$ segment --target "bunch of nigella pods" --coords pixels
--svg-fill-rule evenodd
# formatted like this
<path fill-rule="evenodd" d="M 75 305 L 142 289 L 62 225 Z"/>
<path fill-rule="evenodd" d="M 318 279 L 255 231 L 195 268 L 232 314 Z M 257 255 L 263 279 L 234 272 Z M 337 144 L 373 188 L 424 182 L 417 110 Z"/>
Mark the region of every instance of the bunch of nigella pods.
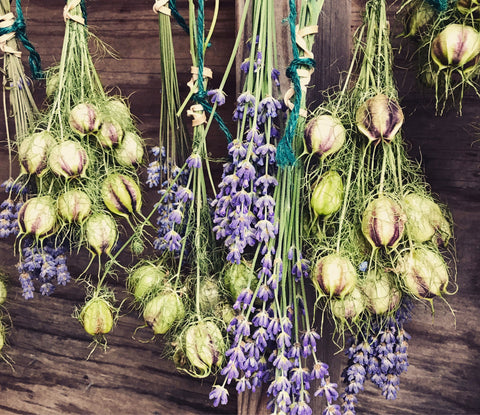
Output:
<path fill-rule="evenodd" d="M 241 66 L 245 75 L 244 89 L 238 98 L 234 118 L 237 123 L 237 137 L 228 145 L 229 161 L 225 165 L 219 192 L 213 204 L 216 237 L 225 241 L 229 263 L 224 270 L 225 284 L 235 301 L 234 308 L 238 313 L 229 326 L 233 341 L 226 353 L 227 361 L 221 372 L 224 377 L 223 383 L 214 386 L 210 396 L 216 406 L 228 402 L 226 385 L 235 382 L 237 391 L 256 390 L 265 385 L 270 399 L 268 408 L 274 413 L 311 414 L 309 390 L 313 381 L 319 380 L 320 385 L 315 395 L 325 396 L 328 406 L 325 412 L 339 409 L 331 403 L 337 398 L 336 385 L 329 381 L 328 366 L 317 359 L 315 352 L 319 336 L 312 327 L 309 318 L 303 279 L 307 276 L 308 262 L 303 258 L 300 234 L 301 222 L 300 201 L 302 172 L 300 166 L 278 166 L 277 146 L 282 128 L 284 106 L 275 97 L 275 88 L 278 84 L 278 72 L 275 66 L 275 23 L 274 2 L 270 0 L 252 1 L 252 28 L 247 57 Z M 303 3 L 301 27 L 307 26 L 318 18 L 322 2 L 307 2 Z M 294 148 L 298 147 L 298 131 L 304 125 L 295 121 L 292 127 L 294 134 Z M 298 104 L 304 104 L 303 90 L 298 95 Z M 295 20 L 297 16 L 293 12 L 289 19 Z M 308 367 L 307 359 L 311 359 L 312 369 Z"/>

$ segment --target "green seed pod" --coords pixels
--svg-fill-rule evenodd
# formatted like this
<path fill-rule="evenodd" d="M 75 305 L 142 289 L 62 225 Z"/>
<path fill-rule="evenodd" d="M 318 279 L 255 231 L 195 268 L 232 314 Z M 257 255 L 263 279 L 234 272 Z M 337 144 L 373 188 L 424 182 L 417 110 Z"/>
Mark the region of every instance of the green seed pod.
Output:
<path fill-rule="evenodd" d="M 73 131 L 81 135 L 86 135 L 94 133 L 100 128 L 101 122 L 101 118 L 98 110 L 93 104 L 87 103 L 80 103 L 73 108 L 70 113 L 69 119 L 69 123 Z"/>
<path fill-rule="evenodd" d="M 74 189 L 66 192 L 59 196 L 57 200 L 57 211 L 59 216 L 64 220 L 69 223 L 75 222 L 79 223 L 83 223 L 90 214 L 91 212 L 91 202 L 89 197 L 83 190 Z"/>
<path fill-rule="evenodd" d="M 342 178 L 336 171 L 330 170 L 322 176 L 312 192 L 311 203 L 312 208 L 317 215 L 330 215 L 338 211 L 342 206 L 344 194 L 344 188 Z"/>
<path fill-rule="evenodd" d="M 404 32 L 401 34 L 405 37 L 414 37 L 419 35 L 425 31 L 429 24 L 433 21 L 437 14 L 436 9 L 426 1 L 422 0 L 416 2 L 408 9 L 404 22 Z"/>
<path fill-rule="evenodd" d="M 218 314 L 221 315 L 222 321 L 228 326 L 233 319 L 236 315 L 235 311 L 231 305 L 227 304 L 223 304 L 220 308 Z"/>
<path fill-rule="evenodd" d="M 23 204 L 18 214 L 18 223 L 21 232 L 27 234 L 33 234 L 38 237 L 45 236 L 53 231 L 55 227 L 57 219 L 55 203 L 52 197 L 48 196 L 41 196 L 37 197 L 33 197 Z"/>
<path fill-rule="evenodd" d="M 457 8 L 462 14 L 471 16 L 475 19 L 478 19 L 480 16 L 480 4 L 479 0 L 457 0 L 456 6 Z"/>
<path fill-rule="evenodd" d="M 86 239 L 91 248 L 99 255 L 103 253 L 110 254 L 111 250 L 117 241 L 118 233 L 116 222 L 111 215 L 103 213 L 96 213 L 88 218 L 86 222 L 85 229 Z"/>
<path fill-rule="evenodd" d="M 171 291 L 164 291 L 153 298 L 146 303 L 143 313 L 144 320 L 148 326 L 152 328 L 154 334 L 164 334 L 177 322 L 183 319 L 185 315 L 185 308 L 178 294 Z"/>
<path fill-rule="evenodd" d="M 5 283 L 1 278 L 0 280 L 0 305 L 4 304 L 6 300 L 7 296 L 7 288 Z"/>
<path fill-rule="evenodd" d="M 404 118 L 403 112 L 397 101 L 382 94 L 378 94 L 373 97 L 366 100 L 358 109 L 356 113 L 356 123 L 359 130 L 372 142 L 377 143 L 381 141 L 389 142 L 393 140 L 403 124 Z"/>
<path fill-rule="evenodd" d="M 433 60 L 438 66 L 440 70 L 448 67 L 457 68 L 464 72 L 472 71 L 478 62 L 480 51 L 480 34 L 473 27 L 460 24 L 452 24 L 445 27 L 435 38 L 432 42 L 431 49 L 431 56 Z"/>
<path fill-rule="evenodd" d="M 96 135 L 97 140 L 100 145 L 104 148 L 112 148 L 118 145 L 123 140 L 124 132 L 119 122 L 115 120 L 111 119 L 103 122 L 100 129 Z"/>
<path fill-rule="evenodd" d="M 140 212 L 142 201 L 140 188 L 133 178 L 122 174 L 115 173 L 107 176 L 101 186 L 101 195 L 104 203 L 111 212 L 121 216 L 128 217 L 128 213 Z"/>
<path fill-rule="evenodd" d="M 129 290 L 133 295 L 136 301 L 139 302 L 148 297 L 152 292 L 156 292 L 164 285 L 166 277 L 165 271 L 160 267 L 150 263 L 135 268 L 131 274 L 127 277 L 127 285 Z"/>
<path fill-rule="evenodd" d="M 396 308 L 399 304 L 401 298 L 401 294 L 392 283 L 387 273 L 370 271 L 366 274 L 364 283 L 362 287 L 364 293 L 367 299 L 367 307 L 373 314 L 383 314 Z"/>
<path fill-rule="evenodd" d="M 135 166 L 140 165 L 144 156 L 144 151 L 143 144 L 141 139 L 138 135 L 131 132 L 126 132 L 121 142 L 115 149 L 115 156 L 120 165 L 127 167 Z"/>
<path fill-rule="evenodd" d="M 249 282 L 252 282 L 250 287 L 253 291 L 256 287 L 258 280 L 254 273 L 246 263 L 242 262 L 239 264 L 229 264 L 225 272 L 224 277 L 224 282 L 225 286 L 231 294 L 231 298 L 235 301 L 243 290 L 248 287 Z"/>
<path fill-rule="evenodd" d="M 308 150 L 312 153 L 316 153 L 323 158 L 340 150 L 345 142 L 346 136 L 346 131 L 342 123 L 336 118 L 330 115 L 324 114 L 314 117 L 307 125 L 304 134 L 305 142 Z"/>
<path fill-rule="evenodd" d="M 225 350 L 225 343 L 221 332 L 215 323 L 208 321 L 202 321 L 189 327 L 186 331 L 184 335 L 185 354 L 190 364 L 200 371 L 200 376 L 206 376 L 211 373 L 212 368 L 220 368 L 223 361 L 223 354 Z"/>
<path fill-rule="evenodd" d="M 332 299 L 330 303 L 332 314 L 336 317 L 341 320 L 353 320 L 359 316 L 365 309 L 365 299 L 362 293 L 358 288 L 359 287 L 354 287 L 351 293 L 347 295 L 342 299 Z"/>
<path fill-rule="evenodd" d="M 364 212 L 362 220 L 362 231 L 365 237 L 374 248 L 383 246 L 394 248 L 398 243 L 402 237 L 406 221 L 406 217 L 400 205 L 391 198 L 384 195 L 382 195 L 370 202 Z"/>
<path fill-rule="evenodd" d="M 110 332 L 113 327 L 113 320 L 112 306 L 105 299 L 98 297 L 94 297 L 85 304 L 80 313 L 80 321 L 81 321 L 85 331 L 92 336 L 106 334 Z"/>
<path fill-rule="evenodd" d="M 355 269 L 350 260 L 347 258 L 335 253 L 336 254 L 330 254 L 319 259 L 315 265 L 312 276 L 318 283 L 320 288 L 327 296 L 343 298 L 353 290 L 357 281 L 357 274 Z"/>
<path fill-rule="evenodd" d="M 60 78 L 60 77 L 58 70 L 57 72 L 49 74 L 46 79 L 46 97 L 50 102 L 53 101 L 55 95 L 58 89 Z"/>
<path fill-rule="evenodd" d="M 199 299 L 200 307 L 201 311 L 207 313 L 216 308 L 216 307 L 221 301 L 221 297 L 218 286 L 211 278 L 206 278 L 201 281 L 199 289 Z"/>
<path fill-rule="evenodd" d="M 398 265 L 398 269 L 405 284 L 411 294 L 421 298 L 429 298 L 435 296 L 439 296 L 446 291 L 446 287 L 449 279 L 448 269 L 441 255 L 424 247 L 417 247 L 404 255 L 400 260 Z"/>
<path fill-rule="evenodd" d="M 2 350 L 5 344 L 5 328 L 4 324 L 0 321 L 0 351 Z"/>
<path fill-rule="evenodd" d="M 50 169 L 56 174 L 65 178 L 84 177 L 86 176 L 86 170 L 88 166 L 89 160 L 87 153 L 83 146 L 79 142 L 71 140 L 66 140 L 52 147 L 49 156 L 48 161 Z"/>
<path fill-rule="evenodd" d="M 105 106 L 104 111 L 108 115 L 110 119 L 115 119 L 124 129 L 131 121 L 131 114 L 130 110 L 124 100 L 117 98 L 113 98 L 108 100 Z"/>
<path fill-rule="evenodd" d="M 45 131 L 38 132 L 31 135 L 22 140 L 18 148 L 18 156 L 22 171 L 22 173 L 33 174 L 40 176 L 42 176 L 46 171 L 49 150 L 55 143 L 55 139 L 49 132 L 44 130 Z"/>
<path fill-rule="evenodd" d="M 450 225 L 444 216 L 439 206 L 432 200 L 426 197 L 414 193 L 410 193 L 403 199 L 403 204 L 407 219 L 406 228 L 411 239 L 416 242 L 421 243 L 431 240 L 433 240 L 439 244 L 447 244 L 451 234 Z"/>

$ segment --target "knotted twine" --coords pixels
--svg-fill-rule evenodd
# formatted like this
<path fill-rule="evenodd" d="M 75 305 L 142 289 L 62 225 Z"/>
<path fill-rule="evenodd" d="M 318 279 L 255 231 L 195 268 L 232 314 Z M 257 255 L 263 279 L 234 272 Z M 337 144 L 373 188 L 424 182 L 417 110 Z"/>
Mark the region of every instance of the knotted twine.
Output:
<path fill-rule="evenodd" d="M 305 35 L 316 33 L 318 27 L 314 26 L 304 28 L 303 31 L 297 29 L 295 24 L 297 17 L 297 13 L 295 0 L 289 0 L 290 13 L 288 18 L 290 27 L 293 59 L 286 71 L 287 77 L 291 79 L 292 86 L 291 90 L 287 91 L 285 102 L 290 107 L 291 111 L 285 130 L 285 132 L 277 147 L 276 160 L 279 167 L 294 166 L 296 159 L 292 146 L 298 121 L 299 116 L 305 116 L 307 113 L 301 112 L 302 90 L 305 91 L 306 87 L 310 80 L 310 76 L 315 66 L 315 61 L 311 52 L 307 50 L 307 46 L 303 38 Z M 303 49 L 305 57 L 300 57 L 299 52 L 299 46 Z M 294 102 L 292 106 L 290 99 L 294 94 Z"/>
<path fill-rule="evenodd" d="M 0 16 L 0 36 L 1 50 L 5 53 L 11 53 L 18 57 L 22 56 L 20 51 L 12 51 L 13 49 L 6 45 L 6 42 L 14 37 L 20 40 L 29 53 L 29 64 L 31 69 L 32 77 L 35 79 L 43 78 L 43 74 L 41 68 L 41 61 L 40 56 L 28 38 L 26 32 L 26 26 L 21 5 L 21 0 L 16 0 L 16 9 L 17 17 L 15 20 L 13 13 L 8 13 L 4 16 Z"/>
<path fill-rule="evenodd" d="M 201 114 L 203 111 L 211 115 L 213 108 L 207 100 L 207 91 L 205 91 L 203 80 L 206 76 L 211 75 L 211 71 L 207 68 L 204 68 L 203 54 L 204 52 L 204 0 L 199 0 L 198 3 L 197 28 L 197 53 L 198 67 L 192 67 L 192 77 L 197 76 L 196 82 L 197 90 L 192 96 L 192 99 L 199 105 L 193 105 L 186 114 L 193 117 L 192 125 L 195 126 L 194 124 L 199 125 L 206 121 L 206 116 L 204 121 L 199 115 L 195 116 L 192 114 Z M 217 112 L 212 115 L 219 125 L 220 128 L 227 138 L 228 142 L 232 142 L 232 137 L 227 127 Z"/>
<path fill-rule="evenodd" d="M 86 25 L 87 16 L 86 15 L 86 10 L 85 1 L 83 0 L 72 0 L 69 4 L 68 0 L 66 0 L 66 4 L 64 8 L 63 15 L 64 21 L 71 20 L 83 25 Z M 75 7 L 79 6 L 80 5 L 82 16 L 75 15 L 70 13 Z"/>

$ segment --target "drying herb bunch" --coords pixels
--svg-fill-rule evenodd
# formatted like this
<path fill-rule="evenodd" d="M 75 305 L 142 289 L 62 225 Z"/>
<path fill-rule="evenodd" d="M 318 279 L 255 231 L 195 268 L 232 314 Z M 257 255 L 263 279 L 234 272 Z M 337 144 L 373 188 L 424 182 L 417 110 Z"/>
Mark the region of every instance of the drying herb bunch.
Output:
<path fill-rule="evenodd" d="M 86 10 L 83 0 L 67 1 L 64 11 L 65 36 L 59 65 L 47 71 L 47 96 L 49 103 L 47 110 L 29 129 L 28 134 L 18 137 L 18 155 L 21 171 L 11 188 L 20 188 L 19 194 L 26 192 L 24 204 L 18 212 L 18 232 L 17 241 L 20 258 L 18 267 L 25 298 L 33 297 L 34 279 L 40 280 L 42 294 L 50 294 L 56 285 L 66 283 L 70 278 L 66 265 L 66 254 L 75 252 L 85 246 L 92 254 L 91 262 L 98 256 L 98 281 L 90 276 L 83 276 L 91 299 L 74 315 L 79 318 L 87 332 L 99 339 L 113 327 L 109 324 L 101 325 L 100 320 L 115 320 L 114 295 L 104 282 L 116 261 L 112 254 L 120 234 L 120 220 L 129 225 L 133 234 L 129 241 L 136 254 L 142 251 L 140 235 L 144 228 L 135 224 L 145 221 L 141 213 L 142 196 L 136 169 L 142 161 L 144 144 L 134 125 L 127 103 L 121 97 L 111 97 L 106 94 L 94 66 L 88 45 L 91 36 L 86 25 Z M 103 257 L 111 257 L 109 265 L 103 269 L 102 262 Z M 109 306 L 97 306 L 103 302 Z M 104 46 L 97 42 L 99 48 Z"/>
<path fill-rule="evenodd" d="M 352 347 L 348 351 L 349 365 L 344 374 L 348 384 L 344 398 L 343 413 L 354 413 L 355 394 L 361 391 L 365 375 L 382 388 L 386 399 L 395 399 L 398 386 L 398 375 L 408 367 L 406 352 L 408 335 L 404 334 L 405 310 L 413 301 L 430 302 L 433 312 L 433 297 L 447 295 L 447 287 L 453 283 L 446 260 L 453 257 L 453 247 L 448 251 L 452 228 L 451 218 L 445 207 L 436 201 L 425 181 L 419 164 L 408 158 L 401 135 L 401 128 L 404 118 L 393 79 L 391 47 L 384 0 L 369 0 L 366 5 L 364 21 L 357 34 L 354 58 L 343 89 L 330 97 L 315 111 L 307 129 L 307 148 L 317 149 L 317 156 L 307 155 L 309 170 L 306 185 L 310 192 L 311 215 L 308 238 L 314 280 L 319 296 L 318 305 L 334 322 L 336 329 L 334 340 L 343 348 L 346 336 L 351 336 Z M 355 70 L 356 74 L 354 86 L 348 89 Z"/>
<path fill-rule="evenodd" d="M 454 0 L 444 1 L 440 4 L 434 4 L 425 0 L 411 0 L 406 2 L 404 6 L 407 12 L 406 27 L 404 33 L 415 37 L 418 43 L 418 54 L 420 62 L 420 78 L 426 85 L 434 87 L 436 100 L 436 113 L 442 115 L 449 101 L 461 115 L 462 103 L 465 91 L 470 90 L 479 95 L 478 85 L 480 53 L 480 16 L 478 2 L 470 0 Z"/>
<path fill-rule="evenodd" d="M 295 5 L 291 3 L 290 24 L 295 57 L 287 73 L 292 79 L 292 87 L 285 95 L 285 103 L 292 111 L 283 129 L 282 105 L 275 96 L 279 73 L 276 67 L 276 50 L 274 2 L 269 0 L 251 2 L 252 29 L 247 57 L 241 65 L 245 78 L 243 90 L 237 101 L 234 119 L 237 123 L 237 136 L 228 146 L 230 160 L 225 166 L 219 193 L 214 203 L 216 237 L 224 239 L 228 250 L 227 258 L 231 263 L 225 268 L 225 283 L 236 300 L 233 307 L 238 313 L 229 326 L 233 341 L 226 353 L 227 362 L 222 371 L 224 382 L 214 386 L 210 396 L 216 406 L 228 402 L 226 385 L 235 382 L 239 394 L 250 388 L 253 392 L 265 384 L 270 400 L 268 407 L 273 413 L 312 414 L 310 391 L 312 382 L 320 383 L 315 395 L 325 396 L 328 406 L 323 413 L 338 413 L 340 407 L 332 403 L 337 399 L 336 385 L 329 381 L 328 366 L 316 357 L 318 335 L 313 328 L 309 315 L 304 282 L 307 276 L 308 262 L 303 256 L 301 235 L 302 217 L 301 210 L 303 166 L 297 158 L 301 152 L 304 121 L 305 92 L 314 63 L 310 50 L 319 14 L 323 5 L 322 1 L 303 1 L 299 22 L 299 29 L 295 29 L 297 17 Z M 293 96 L 296 103 L 289 102 Z M 282 129 L 286 134 L 281 138 Z"/>

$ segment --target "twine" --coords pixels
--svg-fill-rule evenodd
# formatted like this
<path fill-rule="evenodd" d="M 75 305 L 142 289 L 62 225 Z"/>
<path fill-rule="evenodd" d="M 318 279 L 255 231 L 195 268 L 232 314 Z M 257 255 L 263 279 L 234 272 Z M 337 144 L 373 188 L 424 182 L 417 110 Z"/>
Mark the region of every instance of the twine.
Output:
<path fill-rule="evenodd" d="M 443 11 L 447 10 L 448 6 L 448 0 L 426 0 L 427 2 L 428 3 L 439 11 Z"/>
<path fill-rule="evenodd" d="M 198 80 L 199 71 L 200 71 L 199 67 L 192 66 L 191 69 L 191 78 L 187 85 L 193 93 L 198 93 L 199 89 L 197 80 Z M 211 69 L 207 67 L 204 67 L 202 73 L 203 71 L 203 79 L 207 78 L 212 79 L 213 77 L 213 73 Z M 202 85 L 203 87 L 203 82 Z"/>
<path fill-rule="evenodd" d="M 187 112 L 187 116 L 189 116 L 193 117 L 192 122 L 192 127 L 194 127 L 198 126 L 207 122 L 207 120 L 203 106 L 200 104 L 193 104 Z"/>
<path fill-rule="evenodd" d="M 65 22 L 67 22 L 67 20 L 71 20 L 83 25 L 87 24 L 86 23 L 86 19 L 84 17 L 76 15 L 70 13 L 74 8 L 82 4 L 82 0 L 72 0 L 71 2 L 66 4 L 63 11 L 63 17 Z M 82 14 L 84 14 L 83 10 L 82 9 Z"/>
<path fill-rule="evenodd" d="M 16 0 L 16 9 L 17 17 L 15 20 L 13 13 L 8 13 L 0 17 L 0 37 L 5 44 L 12 37 L 6 37 L 7 34 L 20 40 L 29 53 L 29 64 L 31 69 L 32 77 L 36 79 L 42 78 L 43 74 L 41 68 L 41 61 L 40 56 L 28 38 L 26 32 L 26 26 L 21 5 L 21 0 Z M 2 50 L 7 53 L 12 53 L 6 44 Z M 20 56 L 21 52 L 16 51 L 15 55 Z"/>
<path fill-rule="evenodd" d="M 187 34 L 189 34 L 189 28 L 183 17 L 180 14 L 177 9 L 176 4 L 176 0 L 169 0 L 169 8 L 171 12 L 177 23 L 178 25 L 182 27 Z"/>
<path fill-rule="evenodd" d="M 297 14 L 295 0 L 289 0 L 290 11 L 289 18 L 293 57 L 292 61 L 288 67 L 286 73 L 287 77 L 291 79 L 291 86 L 284 96 L 285 103 L 291 111 L 285 130 L 285 132 L 277 147 L 277 156 L 276 158 L 278 166 L 294 166 L 296 159 L 292 146 L 293 138 L 294 138 L 299 116 L 306 118 L 307 114 L 306 110 L 301 108 L 302 91 L 306 91 L 306 88 L 310 81 L 311 74 L 315 66 L 314 54 L 307 47 L 304 37 L 318 32 L 318 26 L 308 26 L 299 30 L 295 25 Z M 300 57 L 299 49 L 301 49 L 304 56 Z M 289 100 L 294 96 L 294 104 Z"/>
<path fill-rule="evenodd" d="M 169 16 L 171 16 L 171 11 L 169 5 L 169 0 L 156 0 L 153 6 L 153 11 L 157 14 L 161 13 L 162 14 Z"/>

